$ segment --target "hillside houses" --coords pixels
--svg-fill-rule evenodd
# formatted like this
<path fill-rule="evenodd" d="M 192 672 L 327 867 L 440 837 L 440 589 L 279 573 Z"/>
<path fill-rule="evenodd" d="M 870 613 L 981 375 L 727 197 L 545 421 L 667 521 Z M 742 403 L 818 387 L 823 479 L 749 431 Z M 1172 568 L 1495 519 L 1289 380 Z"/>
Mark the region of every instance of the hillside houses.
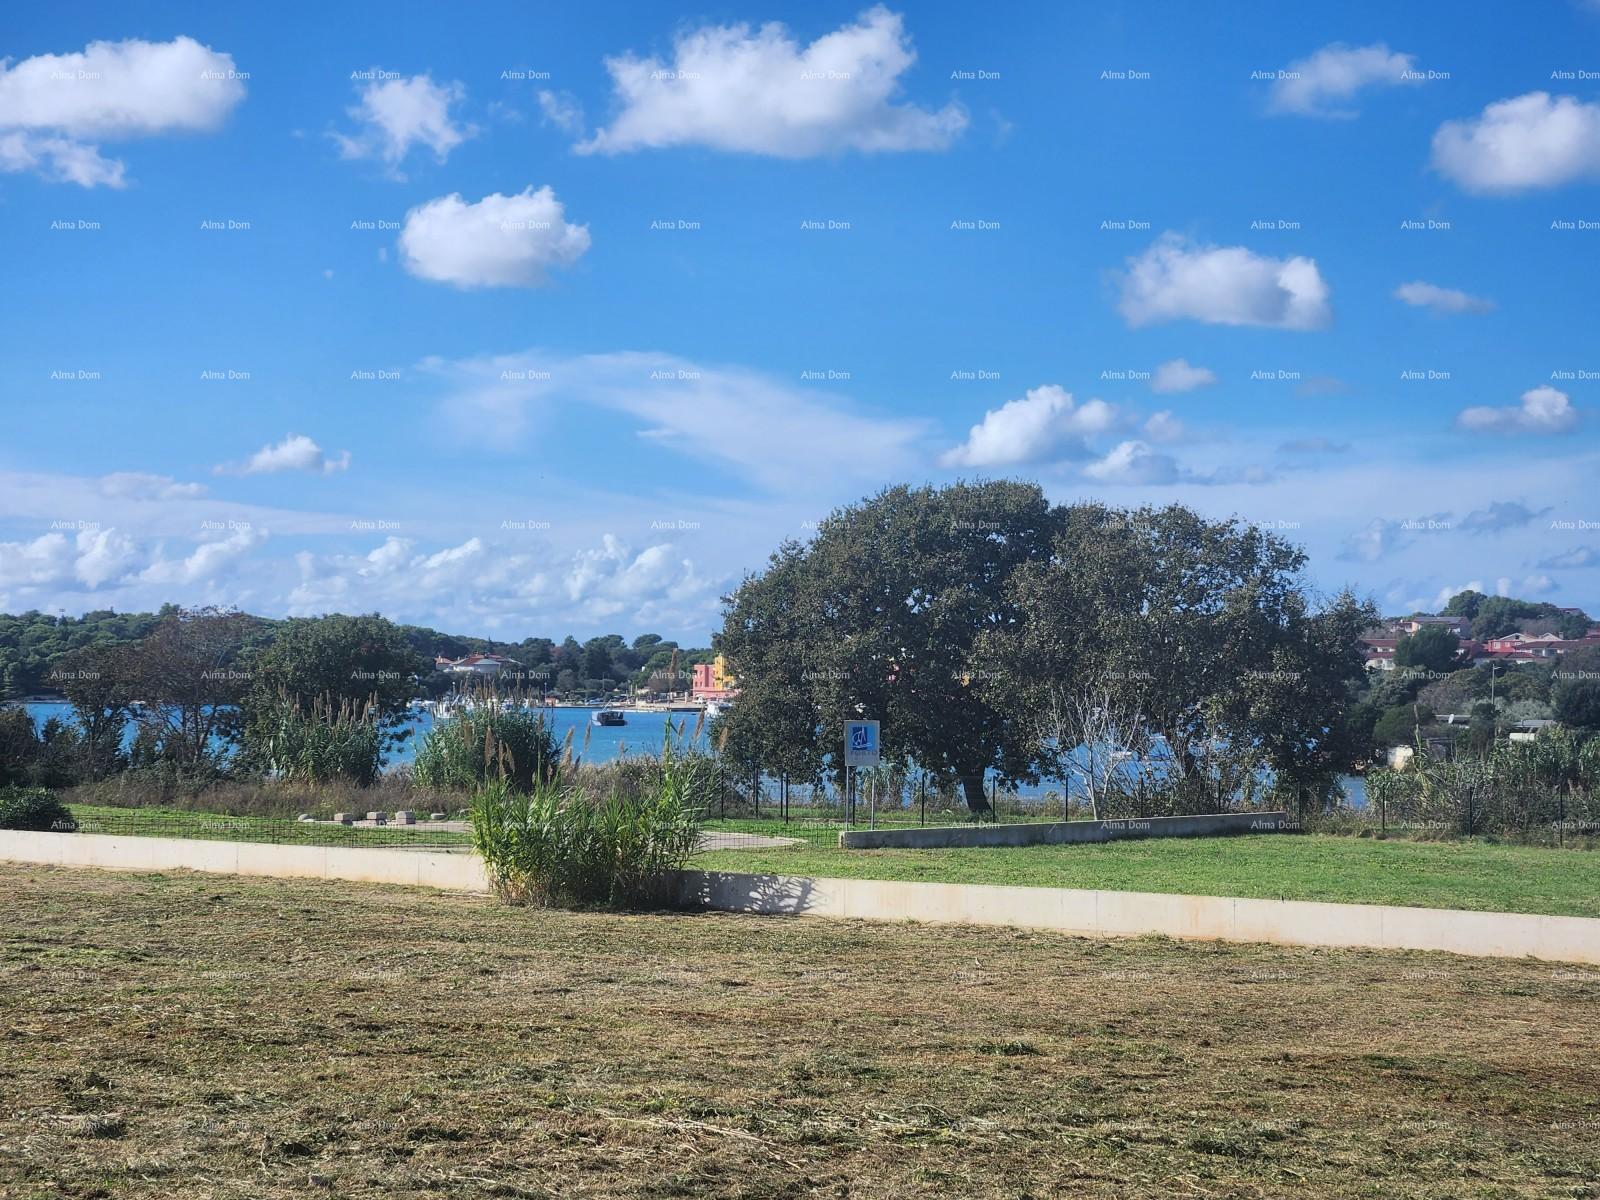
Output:
<path fill-rule="evenodd" d="M 1385 671 L 1395 670 L 1395 654 L 1401 639 L 1429 625 L 1446 625 L 1462 639 L 1457 661 L 1463 666 L 1474 666 L 1486 663 L 1531 663 L 1551 660 L 1578 649 L 1600 646 L 1600 624 L 1592 626 L 1583 638 L 1564 638 L 1554 633 L 1533 634 L 1516 632 L 1480 642 L 1469 638 L 1470 622 L 1463 618 L 1422 616 L 1407 619 L 1371 629 L 1360 639 L 1367 669 Z"/>

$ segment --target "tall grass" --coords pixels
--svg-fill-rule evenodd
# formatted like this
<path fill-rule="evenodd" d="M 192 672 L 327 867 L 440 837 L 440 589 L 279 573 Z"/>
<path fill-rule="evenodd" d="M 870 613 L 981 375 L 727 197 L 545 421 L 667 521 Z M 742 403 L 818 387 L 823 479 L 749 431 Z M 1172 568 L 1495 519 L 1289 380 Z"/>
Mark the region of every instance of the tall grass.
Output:
<path fill-rule="evenodd" d="M 358 704 L 345 699 L 336 706 L 323 696 L 317 699 L 308 713 L 297 701 L 282 695 L 267 711 L 257 716 L 246 729 L 245 761 L 261 768 L 277 778 L 298 783 L 321 783 L 343 778 L 363 787 L 370 786 L 381 772 L 383 756 L 377 709 L 373 703 Z"/>
<path fill-rule="evenodd" d="M 527 793 L 554 780 L 562 753 L 542 713 L 533 713 L 520 708 L 503 711 L 490 702 L 474 708 L 454 715 L 434 726 L 419 744 L 412 775 L 420 786 L 445 791 L 471 791 L 495 782 L 505 782 L 513 791 Z"/>
<path fill-rule="evenodd" d="M 704 787 L 698 762 L 675 758 L 668 749 L 662 760 L 656 787 L 642 791 L 614 790 L 600 797 L 552 778 L 539 781 L 528 791 L 517 791 L 506 778 L 490 779 L 475 793 L 471 813 L 474 841 L 497 893 L 509 903 L 567 906 L 649 907 L 667 901 L 672 872 L 682 869 L 696 846 L 704 814 L 695 799 Z"/>

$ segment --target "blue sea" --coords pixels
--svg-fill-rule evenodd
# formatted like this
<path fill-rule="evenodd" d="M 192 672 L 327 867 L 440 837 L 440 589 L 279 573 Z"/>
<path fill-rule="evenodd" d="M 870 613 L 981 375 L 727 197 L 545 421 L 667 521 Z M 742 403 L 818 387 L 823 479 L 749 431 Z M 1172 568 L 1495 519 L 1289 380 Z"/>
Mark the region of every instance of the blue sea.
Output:
<path fill-rule="evenodd" d="M 545 716 L 560 744 L 571 729 L 573 753 L 585 763 L 602 764 L 626 755 L 660 754 L 670 718 L 674 746 L 708 749 L 708 739 L 703 727 L 697 741 L 693 736 L 700 714 L 626 711 L 626 726 L 594 726 L 591 719 L 596 708 L 546 708 Z M 435 719 L 431 713 L 416 712 L 405 724 L 413 732 L 400 749 L 389 756 L 385 769 L 393 769 L 413 762 L 419 741 L 432 728 Z M 71 723 L 75 720 L 70 704 L 62 702 L 37 702 L 24 705 L 38 726 L 52 717 Z M 134 729 L 131 721 L 124 738 L 125 747 L 133 741 Z"/>
<path fill-rule="evenodd" d="M 559 744 L 572 730 L 574 754 L 584 763 L 600 765 L 624 756 L 657 755 L 661 750 L 670 719 L 673 731 L 672 740 L 675 747 L 711 748 L 703 727 L 697 740 L 693 737 L 700 714 L 626 711 L 627 724 L 620 727 L 594 726 L 591 719 L 597 708 L 548 708 L 544 711 Z M 417 744 L 434 724 L 433 714 L 417 712 L 407 723 L 413 734 L 387 759 L 386 770 L 409 764 L 414 760 Z M 24 705 L 39 726 L 52 716 L 71 723 L 74 719 L 70 705 L 63 702 L 41 702 Z M 1342 781 L 1352 807 L 1363 808 L 1366 802 L 1363 779 L 1347 775 Z M 1031 796 L 1054 790 L 1059 797 L 1059 783 L 1020 788 L 1022 795 Z M 134 731 L 131 722 L 123 743 L 131 743 Z"/>

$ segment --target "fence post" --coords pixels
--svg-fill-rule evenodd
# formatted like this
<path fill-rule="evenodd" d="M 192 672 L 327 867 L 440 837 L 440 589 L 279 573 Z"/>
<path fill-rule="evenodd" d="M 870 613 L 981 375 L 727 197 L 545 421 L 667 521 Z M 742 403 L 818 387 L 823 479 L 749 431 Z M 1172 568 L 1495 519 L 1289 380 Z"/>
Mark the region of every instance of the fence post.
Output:
<path fill-rule="evenodd" d="M 998 776 L 993 781 L 991 787 L 991 818 L 994 823 L 999 823 L 998 796 Z"/>
<path fill-rule="evenodd" d="M 926 774 L 924 773 L 919 780 L 920 815 L 919 820 L 919 826 L 926 826 L 926 806 L 927 796 L 926 791 L 927 785 Z"/>

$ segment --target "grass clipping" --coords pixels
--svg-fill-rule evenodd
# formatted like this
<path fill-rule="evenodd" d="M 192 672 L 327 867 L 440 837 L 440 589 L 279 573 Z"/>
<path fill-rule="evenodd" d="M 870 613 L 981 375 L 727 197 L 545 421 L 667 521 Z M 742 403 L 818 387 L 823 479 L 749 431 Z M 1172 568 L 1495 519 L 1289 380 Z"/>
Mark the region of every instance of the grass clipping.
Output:
<path fill-rule="evenodd" d="M 494 891 L 507 903 L 562 907 L 646 908 L 665 903 L 673 872 L 681 870 L 696 847 L 703 817 L 698 798 L 704 794 L 703 764 L 698 758 L 678 758 L 666 747 L 654 786 L 638 791 L 613 790 L 597 797 L 553 778 L 520 792 L 504 779 L 488 782 L 477 790 L 470 808 L 474 845 L 483 858 Z"/>

